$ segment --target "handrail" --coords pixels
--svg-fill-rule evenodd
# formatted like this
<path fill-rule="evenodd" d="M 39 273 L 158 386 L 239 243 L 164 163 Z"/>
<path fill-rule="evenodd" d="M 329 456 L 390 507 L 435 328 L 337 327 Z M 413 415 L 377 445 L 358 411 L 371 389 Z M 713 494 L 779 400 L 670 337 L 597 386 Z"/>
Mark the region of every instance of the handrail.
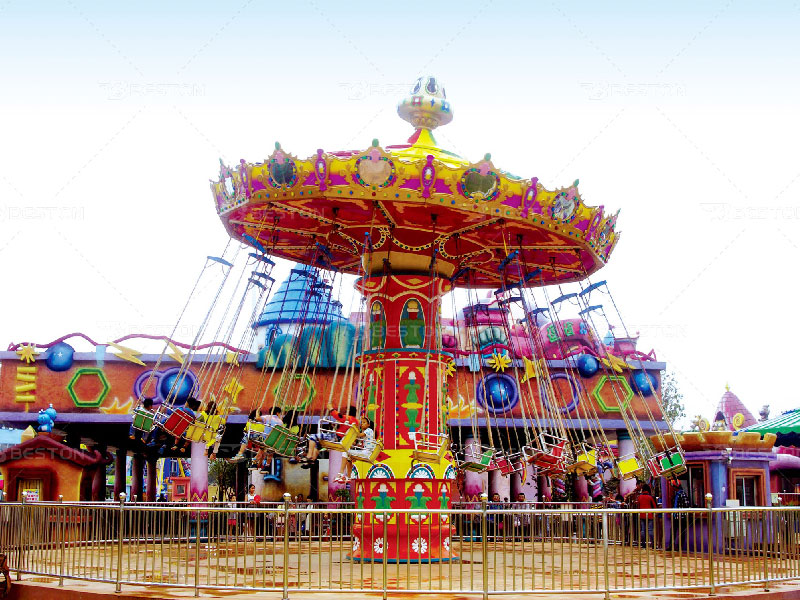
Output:
<path fill-rule="evenodd" d="M 701 589 L 717 594 L 721 588 L 751 584 L 768 588 L 772 582 L 800 580 L 800 507 L 722 507 L 649 509 L 605 508 L 601 505 L 546 507 L 533 503 L 464 502 L 452 508 L 425 509 L 399 508 L 361 509 L 353 503 L 292 503 L 287 496 L 283 502 L 262 506 L 214 502 L 185 504 L 116 502 L 112 503 L 46 502 L 0 503 L 0 553 L 6 554 L 12 572 L 63 581 L 82 580 L 101 582 L 119 590 L 126 586 L 159 586 L 200 591 L 244 589 L 281 592 L 286 599 L 296 591 L 326 591 L 478 594 L 489 595 L 540 593 L 601 593 Z M 387 556 L 390 545 L 401 538 L 407 546 L 409 564 Z M 377 558 L 356 563 L 351 556 L 367 548 Z M 425 558 L 435 545 L 440 557 Z"/>

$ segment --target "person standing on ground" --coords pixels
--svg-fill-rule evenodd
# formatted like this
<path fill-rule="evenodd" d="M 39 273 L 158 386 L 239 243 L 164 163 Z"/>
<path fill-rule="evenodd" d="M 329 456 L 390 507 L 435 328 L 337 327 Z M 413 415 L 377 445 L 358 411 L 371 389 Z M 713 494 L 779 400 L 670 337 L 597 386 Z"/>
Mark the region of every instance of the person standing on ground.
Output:
<path fill-rule="evenodd" d="M 645 545 L 654 542 L 654 512 L 640 513 L 640 544 Z M 656 500 L 652 494 L 649 484 L 645 483 L 641 487 L 641 491 L 635 501 L 635 507 L 642 510 L 658 508 Z"/>
<path fill-rule="evenodd" d="M 257 504 L 257 498 L 255 484 L 250 484 L 248 488 L 246 496 L 247 508 L 252 509 L 256 508 Z M 246 534 L 248 536 L 254 536 L 254 526 L 255 514 L 250 510 L 245 514 Z"/>

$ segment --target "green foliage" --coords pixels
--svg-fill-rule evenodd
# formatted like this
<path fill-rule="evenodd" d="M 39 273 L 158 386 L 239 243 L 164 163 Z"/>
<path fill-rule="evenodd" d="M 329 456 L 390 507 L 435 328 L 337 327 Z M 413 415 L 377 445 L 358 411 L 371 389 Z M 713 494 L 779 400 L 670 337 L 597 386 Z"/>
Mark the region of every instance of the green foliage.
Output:
<path fill-rule="evenodd" d="M 209 462 L 209 483 L 219 486 L 220 501 L 227 499 L 228 491 L 235 491 L 236 473 L 236 465 L 229 462 L 223 459 L 218 458 Z"/>
<path fill-rule="evenodd" d="M 683 403 L 683 395 L 680 390 L 678 384 L 677 379 L 674 372 L 662 371 L 661 386 L 661 398 L 664 416 L 674 427 L 678 421 L 686 417 L 685 407 Z"/>
<path fill-rule="evenodd" d="M 346 487 L 337 489 L 334 493 L 334 501 L 343 503 L 347 503 L 352 501 L 350 490 Z"/>

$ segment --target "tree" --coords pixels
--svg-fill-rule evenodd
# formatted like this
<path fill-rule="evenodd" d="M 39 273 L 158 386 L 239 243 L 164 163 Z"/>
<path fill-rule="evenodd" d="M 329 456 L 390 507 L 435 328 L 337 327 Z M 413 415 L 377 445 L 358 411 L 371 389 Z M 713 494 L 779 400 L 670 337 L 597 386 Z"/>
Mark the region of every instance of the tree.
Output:
<path fill-rule="evenodd" d="M 661 397 L 663 412 L 664 416 L 669 423 L 675 426 L 679 420 L 685 418 L 686 414 L 683 402 L 683 395 L 679 389 L 676 377 L 674 372 L 662 371 L 661 386 Z"/>
<path fill-rule="evenodd" d="M 209 462 L 209 483 L 218 485 L 220 495 L 219 500 L 223 501 L 228 498 L 228 490 L 235 491 L 236 477 L 236 465 L 229 462 L 223 459 L 217 458 Z"/>

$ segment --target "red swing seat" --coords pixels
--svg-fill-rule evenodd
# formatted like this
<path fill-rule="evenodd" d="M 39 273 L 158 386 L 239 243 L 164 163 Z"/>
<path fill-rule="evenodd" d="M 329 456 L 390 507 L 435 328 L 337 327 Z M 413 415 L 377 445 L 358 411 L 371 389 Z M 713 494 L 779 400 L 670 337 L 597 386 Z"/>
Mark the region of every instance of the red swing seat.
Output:
<path fill-rule="evenodd" d="M 503 452 L 499 452 L 495 456 L 494 460 L 490 466 L 490 470 L 499 470 L 503 476 L 507 476 L 516 473 L 522 473 L 526 471 L 526 464 L 524 459 L 524 455 L 521 451 L 520 453 L 507 454 Z"/>
<path fill-rule="evenodd" d="M 528 461 L 538 468 L 542 471 L 553 471 L 562 472 L 566 469 L 564 453 L 566 446 L 566 440 L 548 433 L 542 433 L 540 437 L 541 446 L 542 450 L 528 454 Z"/>
<path fill-rule="evenodd" d="M 173 412 L 166 417 L 161 426 L 164 431 L 172 435 L 176 438 L 181 438 L 188 428 L 195 420 L 187 413 L 181 410 L 173 410 Z M 163 418 L 163 414 L 159 412 L 159 417 Z"/>

